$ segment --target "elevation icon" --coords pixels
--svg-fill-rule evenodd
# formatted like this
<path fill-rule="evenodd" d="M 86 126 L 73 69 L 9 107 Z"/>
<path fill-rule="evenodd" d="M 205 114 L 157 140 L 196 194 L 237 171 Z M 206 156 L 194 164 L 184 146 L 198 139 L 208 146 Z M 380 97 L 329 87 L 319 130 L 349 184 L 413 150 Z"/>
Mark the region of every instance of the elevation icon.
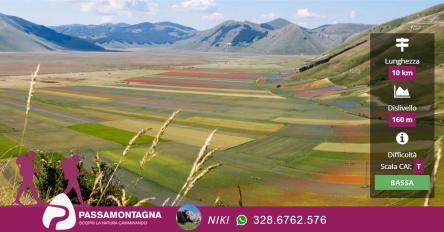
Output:
<path fill-rule="evenodd" d="M 410 96 L 408 88 L 404 89 L 402 87 L 398 86 L 397 88 L 395 84 L 393 88 L 394 93 L 394 97 L 395 99 L 404 98 L 410 98 Z"/>

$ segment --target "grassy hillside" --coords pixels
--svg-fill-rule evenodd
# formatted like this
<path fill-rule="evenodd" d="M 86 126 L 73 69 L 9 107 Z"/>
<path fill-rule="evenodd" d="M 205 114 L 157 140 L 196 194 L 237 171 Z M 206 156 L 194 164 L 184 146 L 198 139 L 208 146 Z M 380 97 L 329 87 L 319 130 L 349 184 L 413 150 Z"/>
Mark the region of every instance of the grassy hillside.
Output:
<path fill-rule="evenodd" d="M 263 51 L 264 53 L 281 54 L 295 53 L 296 54 L 315 54 L 320 53 L 328 48 L 322 44 L 306 30 L 294 24 L 290 24 L 277 30 L 271 31 L 269 35 L 253 44 L 245 50 L 254 52 Z"/>
<path fill-rule="evenodd" d="M 370 33 L 379 33 L 383 32 L 392 33 L 416 33 L 420 32 L 427 33 L 435 33 L 436 64 L 440 70 L 444 61 L 444 31 L 442 27 L 444 20 L 444 4 L 440 4 L 429 9 L 376 26 L 350 40 L 346 43 L 333 49 L 326 53 L 327 55 L 336 53 L 348 47 L 363 41 L 367 41 L 349 50 L 325 63 L 301 73 L 294 74 L 288 82 L 288 87 L 307 79 L 322 79 L 327 78 L 335 84 L 351 87 L 359 85 L 367 85 L 369 80 L 369 70 L 370 48 L 369 37 Z"/>

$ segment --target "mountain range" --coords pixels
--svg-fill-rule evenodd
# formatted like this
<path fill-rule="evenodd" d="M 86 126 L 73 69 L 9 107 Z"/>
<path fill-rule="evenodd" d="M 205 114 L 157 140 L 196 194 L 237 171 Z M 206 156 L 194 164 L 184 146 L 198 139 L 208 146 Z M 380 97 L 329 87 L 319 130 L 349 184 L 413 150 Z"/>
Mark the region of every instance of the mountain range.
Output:
<path fill-rule="evenodd" d="M 325 25 L 314 29 L 307 29 L 280 18 L 269 22 L 260 24 L 247 21 L 243 22 L 233 21 L 227 21 L 218 25 L 211 29 L 199 32 L 187 39 L 176 42 L 175 47 L 186 49 L 190 49 L 204 51 L 230 51 L 259 53 L 280 54 L 318 54 L 343 43 L 354 36 L 370 28 L 370 25 L 345 23 Z"/>
<path fill-rule="evenodd" d="M 58 32 L 69 35 L 81 38 L 98 45 L 110 48 L 127 48 L 144 46 L 172 44 L 179 40 L 185 39 L 195 35 L 197 31 L 192 28 L 169 22 L 165 22 L 153 23 L 146 22 L 132 25 L 123 23 L 113 24 L 89 25 L 82 25 L 78 24 L 57 26 L 51 28 Z"/>
<path fill-rule="evenodd" d="M 151 23 L 143 23 L 131 25 L 122 23 L 116 24 L 88 25 L 67 25 L 52 27 L 57 32 L 81 38 L 101 46 L 114 49 L 119 48 L 126 48 L 169 45 L 175 48 L 202 51 L 229 51 L 263 53 L 282 54 L 317 54 L 343 43 L 353 36 L 371 27 L 371 25 L 355 24 L 333 24 L 311 29 L 301 27 L 284 19 L 280 18 L 264 23 L 243 22 L 228 20 L 208 30 L 198 31 L 192 28 L 169 22 Z"/>
<path fill-rule="evenodd" d="M 155 23 L 145 22 L 133 25 L 124 23 L 92 25 L 75 24 L 49 27 L 33 23 L 18 17 L 0 14 L 0 51 L 33 51 L 56 50 L 96 51 L 157 46 L 166 46 L 181 49 L 200 51 L 224 51 L 281 54 L 318 54 L 345 42 L 357 34 L 370 28 L 371 25 L 345 23 L 326 25 L 313 29 L 307 29 L 280 18 L 264 23 L 243 22 L 230 20 L 222 23 L 208 30 L 200 31 L 193 28 L 170 22 L 161 22 Z"/>
<path fill-rule="evenodd" d="M 105 51 L 103 47 L 76 37 L 59 33 L 47 27 L 33 23 L 18 17 L 0 14 L 0 51 L 6 52 L 19 51 L 33 51 L 56 50 L 66 50 L 89 51 Z"/>

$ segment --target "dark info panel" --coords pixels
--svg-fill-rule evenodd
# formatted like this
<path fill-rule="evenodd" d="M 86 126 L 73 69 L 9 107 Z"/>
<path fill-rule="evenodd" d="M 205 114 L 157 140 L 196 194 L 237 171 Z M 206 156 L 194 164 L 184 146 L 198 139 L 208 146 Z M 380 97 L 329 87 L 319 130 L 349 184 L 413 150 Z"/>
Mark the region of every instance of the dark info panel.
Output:
<path fill-rule="evenodd" d="M 425 33 L 412 33 L 402 34 L 380 33 L 371 35 L 370 40 L 370 62 L 370 84 L 371 106 L 370 112 L 371 120 L 370 151 L 371 169 L 371 197 L 378 198 L 411 198 L 424 197 L 428 194 L 433 194 L 431 182 L 434 164 L 434 35 Z"/>

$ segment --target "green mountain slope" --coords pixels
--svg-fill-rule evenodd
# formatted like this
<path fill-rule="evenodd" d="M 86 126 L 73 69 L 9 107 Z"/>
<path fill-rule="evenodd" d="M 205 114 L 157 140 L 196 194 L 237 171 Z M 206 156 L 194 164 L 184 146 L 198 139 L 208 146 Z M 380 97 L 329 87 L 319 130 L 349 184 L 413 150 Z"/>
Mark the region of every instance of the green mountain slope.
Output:
<path fill-rule="evenodd" d="M 413 33 L 422 32 L 435 34 L 435 42 L 437 73 L 441 73 L 444 60 L 444 4 L 441 4 L 425 10 L 408 16 L 393 20 L 383 24 L 373 27 L 365 32 L 358 35 L 341 45 L 325 53 L 319 60 L 339 52 L 349 47 L 360 44 L 334 57 L 328 62 L 319 65 L 306 71 L 296 74 L 287 80 L 286 86 L 289 87 L 296 85 L 300 82 L 308 79 L 315 80 L 319 80 L 327 78 L 335 84 L 350 87 L 360 85 L 368 85 L 370 69 L 369 71 L 370 48 L 369 37 L 370 33 L 379 33 L 383 32 L 392 33 Z"/>
<path fill-rule="evenodd" d="M 271 31 L 267 36 L 260 40 L 250 45 L 245 51 L 259 52 L 273 54 L 317 54 L 325 51 L 328 47 L 323 44 L 317 39 L 307 30 L 294 24 L 290 24 L 281 28 Z"/>

